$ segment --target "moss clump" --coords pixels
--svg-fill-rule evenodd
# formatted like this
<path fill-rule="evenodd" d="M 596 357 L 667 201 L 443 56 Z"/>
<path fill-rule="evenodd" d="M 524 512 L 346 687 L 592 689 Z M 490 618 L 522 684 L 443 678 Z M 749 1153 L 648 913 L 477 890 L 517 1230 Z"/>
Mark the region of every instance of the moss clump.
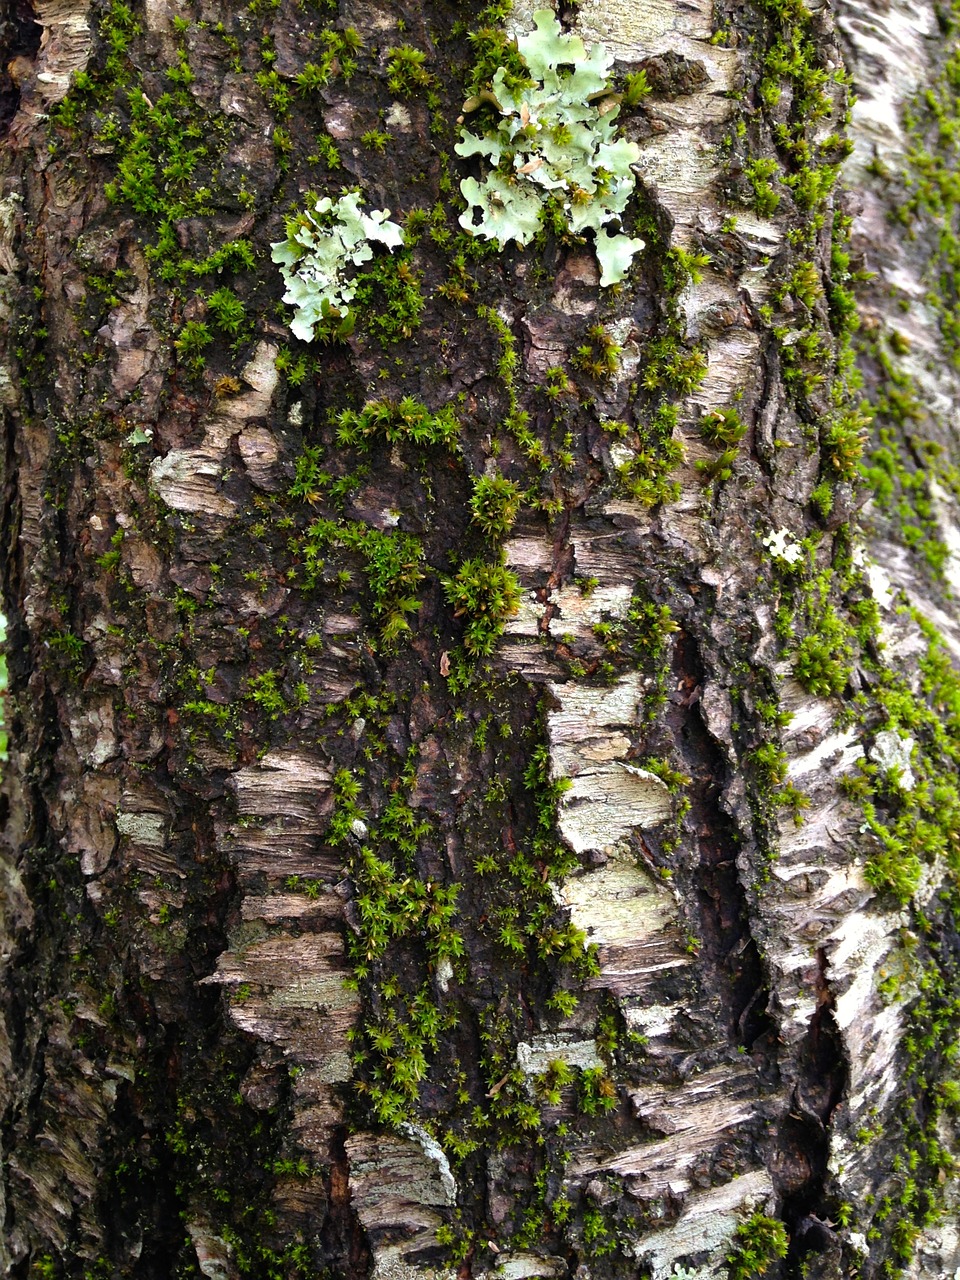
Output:
<path fill-rule="evenodd" d="M 390 444 L 408 443 L 421 448 L 434 445 L 453 450 L 457 445 L 459 425 L 452 407 L 446 405 L 434 413 L 413 397 L 405 397 L 397 402 L 386 400 L 368 401 L 361 410 L 343 410 L 336 418 L 338 444 L 358 447 L 363 451 L 368 451 L 375 439 L 380 438 Z"/>
<path fill-rule="evenodd" d="M 516 520 L 521 500 L 521 492 L 517 484 L 497 473 L 480 477 L 474 481 L 470 503 L 472 518 L 488 538 L 499 540 L 506 536 Z"/>
<path fill-rule="evenodd" d="M 786 1228 L 782 1222 L 757 1211 L 738 1227 L 733 1238 L 733 1247 L 727 1258 L 730 1280 L 748 1280 L 752 1277 L 765 1274 L 771 1264 L 786 1256 L 789 1242 Z"/>
<path fill-rule="evenodd" d="M 475 556 L 464 561 L 455 574 L 444 580 L 444 591 L 457 616 L 465 616 L 467 620 L 463 643 L 468 653 L 478 656 L 488 656 L 503 632 L 507 621 L 518 612 L 520 600 L 520 588 L 516 577 L 501 560 L 489 562 Z"/>

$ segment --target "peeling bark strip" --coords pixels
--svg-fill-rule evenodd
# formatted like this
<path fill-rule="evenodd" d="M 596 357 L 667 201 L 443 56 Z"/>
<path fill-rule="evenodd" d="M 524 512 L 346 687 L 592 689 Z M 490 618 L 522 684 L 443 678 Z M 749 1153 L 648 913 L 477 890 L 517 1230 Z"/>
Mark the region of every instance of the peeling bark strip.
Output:
<path fill-rule="evenodd" d="M 957 369 L 960 238 L 953 137 L 960 14 L 898 0 L 886 9 L 767 0 L 745 6 L 590 0 L 549 13 L 534 5 L 253 0 L 249 5 L 55 2 L 11 5 L 2 25 L 0 237 L 3 611 L 10 619 L 11 749 L 3 774 L 2 1269 L 9 1276 L 429 1280 L 946 1276 L 960 1270 L 956 1174 L 960 697 Z M 617 227 L 608 192 L 545 187 L 543 219 L 506 245 L 463 234 L 461 185 L 484 178 L 488 136 L 509 137 L 494 83 L 524 86 L 517 34 L 545 87 L 553 67 L 585 68 L 598 41 L 616 62 L 582 119 L 536 142 L 556 176 L 578 128 L 606 118 L 638 182 Z M 297 342 L 269 248 L 297 232 L 296 214 L 350 187 L 403 228 L 403 243 L 360 257 L 348 307 L 320 310 L 317 342 Z M 603 262 L 570 222 L 596 198 L 628 259 Z"/>

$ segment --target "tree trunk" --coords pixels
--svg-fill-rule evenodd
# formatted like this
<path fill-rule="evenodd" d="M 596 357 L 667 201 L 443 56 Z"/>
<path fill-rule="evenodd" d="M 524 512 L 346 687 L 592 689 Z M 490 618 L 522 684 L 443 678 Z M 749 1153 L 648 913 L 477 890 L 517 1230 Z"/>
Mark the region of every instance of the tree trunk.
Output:
<path fill-rule="evenodd" d="M 491 170 L 464 142 L 504 127 L 504 68 L 517 77 L 536 5 L 255 0 L 244 8 L 203 0 L 7 0 L 0 100 L 4 605 L 9 627 L 2 942 L 3 1262 L 10 1277 L 549 1277 L 950 1276 L 960 1267 L 956 1173 L 960 695 L 957 234 L 955 17 L 923 0 L 860 3 L 586 0 L 557 8 L 564 27 L 615 56 L 611 82 L 576 117 L 628 140 L 636 182 L 621 231 L 644 242 L 623 282 L 601 288 L 600 236 L 570 229 L 590 192 L 556 197 L 526 248 L 468 233 L 470 183 Z M 314 341 L 293 337 L 275 246 L 292 217 L 347 188 L 403 226 L 404 245 L 372 244 L 353 297 L 317 316 Z M 487 216 L 508 219 L 515 198 L 542 199 L 538 159 L 511 176 Z M 550 74 L 582 65 L 561 34 Z"/>

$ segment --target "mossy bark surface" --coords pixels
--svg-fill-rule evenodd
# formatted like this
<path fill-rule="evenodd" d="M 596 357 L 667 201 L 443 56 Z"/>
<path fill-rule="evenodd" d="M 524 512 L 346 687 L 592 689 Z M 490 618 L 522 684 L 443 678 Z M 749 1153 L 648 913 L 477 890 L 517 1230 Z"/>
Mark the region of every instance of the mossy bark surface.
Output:
<path fill-rule="evenodd" d="M 954 15 L 921 2 L 888 6 L 590 0 L 556 9 L 562 27 L 616 56 L 604 110 L 638 151 L 623 232 L 644 242 L 622 284 L 602 289 L 592 237 L 572 234 L 558 199 L 525 249 L 467 235 L 459 183 L 483 175 L 481 159 L 456 155 L 467 97 L 473 134 L 498 123 L 488 88 L 500 65 L 523 78 L 513 37 L 532 28 L 534 5 L 255 0 L 250 4 L 20 0 L 2 12 L 0 223 L 3 610 L 9 625 L 0 913 L 3 1268 L 11 1277 L 424 1278 L 945 1277 L 960 1268 L 956 1176 L 960 791 L 958 363 Z M 362 263 L 351 314 L 326 315 L 312 343 L 294 339 L 272 248 L 307 204 L 347 188 L 404 227 L 404 245 Z"/>

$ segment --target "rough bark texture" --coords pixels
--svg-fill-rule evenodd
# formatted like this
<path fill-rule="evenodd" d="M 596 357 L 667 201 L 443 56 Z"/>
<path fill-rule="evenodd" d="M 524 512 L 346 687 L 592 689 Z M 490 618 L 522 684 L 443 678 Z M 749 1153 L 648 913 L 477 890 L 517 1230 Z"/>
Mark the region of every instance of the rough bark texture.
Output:
<path fill-rule="evenodd" d="M 616 53 L 617 86 L 647 84 L 620 120 L 641 154 L 626 228 L 647 242 L 623 287 L 602 291 L 591 245 L 554 227 L 524 251 L 492 249 L 460 233 L 459 179 L 476 169 L 454 155 L 462 100 L 512 54 L 496 30 L 528 31 L 534 7 L 257 0 L 250 5 L 7 0 L 0 105 L 4 611 L 10 620 L 10 756 L 4 767 L 1 1067 L 4 1273 L 14 1276 L 478 1278 L 960 1275 L 954 1140 L 960 837 L 960 662 L 956 277 L 953 233 L 954 17 L 923 2 L 875 5 L 589 0 L 557 10 L 566 27 Z M 349 336 L 305 345 L 292 340 L 269 247 L 312 192 L 335 196 L 347 184 L 406 225 L 407 249 L 378 259 Z M 478 480 L 502 475 L 523 500 L 492 530 L 471 514 Z M 456 594 L 463 565 L 500 586 Z M 349 430 L 371 401 L 382 416 Z"/>

